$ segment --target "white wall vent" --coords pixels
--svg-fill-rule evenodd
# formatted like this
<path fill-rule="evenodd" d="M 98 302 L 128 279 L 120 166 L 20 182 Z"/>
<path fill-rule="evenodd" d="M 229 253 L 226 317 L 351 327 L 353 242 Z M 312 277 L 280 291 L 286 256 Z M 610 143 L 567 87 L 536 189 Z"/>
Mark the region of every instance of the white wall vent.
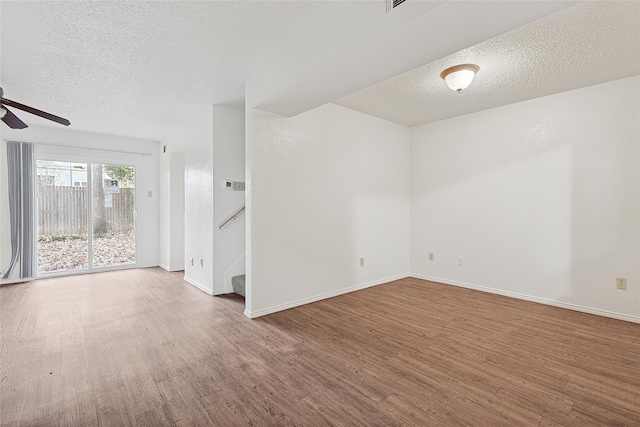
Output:
<path fill-rule="evenodd" d="M 386 11 L 388 12 L 394 8 L 395 8 L 407 0 L 386 0 Z"/>

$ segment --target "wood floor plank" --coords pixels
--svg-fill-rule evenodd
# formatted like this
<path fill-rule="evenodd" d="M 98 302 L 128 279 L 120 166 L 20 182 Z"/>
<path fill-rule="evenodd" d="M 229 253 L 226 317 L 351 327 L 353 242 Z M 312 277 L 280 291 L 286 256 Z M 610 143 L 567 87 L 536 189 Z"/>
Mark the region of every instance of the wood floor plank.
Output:
<path fill-rule="evenodd" d="M 88 345 L 86 350 L 89 363 L 89 371 L 91 378 L 91 382 L 94 393 L 98 394 L 116 388 L 123 388 L 123 384 L 119 364 L 116 358 L 117 348 L 115 351 L 107 341 L 95 342 Z"/>
<path fill-rule="evenodd" d="M 520 406 L 528 409 L 546 418 L 553 414 L 569 414 L 575 403 L 542 387 L 528 383 L 521 383 L 517 388 L 510 385 L 503 386 L 499 391 L 495 393 L 496 398 L 515 406 Z"/>
<path fill-rule="evenodd" d="M 25 404 L 27 400 L 27 396 L 29 383 L 28 378 L 27 380 L 17 383 L 6 381 L 4 385 L 0 388 L 0 425 L 19 425 L 22 419 L 22 415 L 25 408 Z M 27 412 L 26 418 L 32 418 L 28 410 Z M 2 374 L 4 375 L 5 369 L 3 369 Z"/>
<path fill-rule="evenodd" d="M 443 426 L 447 425 L 443 418 L 426 412 L 405 399 L 402 399 L 394 394 L 389 396 L 379 403 L 378 408 L 379 408 L 387 412 L 390 416 L 403 422 L 403 425 L 413 425 L 418 426 L 422 425 L 439 426 Z"/>
<path fill-rule="evenodd" d="M 95 395 L 97 405 L 99 422 L 100 426 L 127 426 L 136 425 L 135 415 L 132 410 L 132 404 L 123 386 L 111 389 L 99 393 Z"/>
<path fill-rule="evenodd" d="M 254 408 L 244 406 L 239 395 L 235 395 L 230 393 L 219 393 L 221 394 L 209 395 L 202 398 L 198 402 L 204 409 L 212 425 L 221 426 L 244 426 L 253 424 L 256 425 L 265 425 L 264 421 L 255 413 Z"/>
<path fill-rule="evenodd" d="M 251 320 L 243 316 L 244 302 L 239 296 L 211 297 L 182 281 L 182 274 L 151 268 L 57 278 L 0 287 L 0 426 L 58 425 L 67 426 L 164 426 L 326 426 L 390 426 L 515 425 L 547 427 L 569 426 L 640 425 L 640 325 L 412 278 L 404 279 Z"/>
<path fill-rule="evenodd" d="M 623 408 L 603 402 L 599 402 L 591 400 L 587 401 L 577 400 L 572 409 L 571 412 L 582 419 L 587 420 L 595 424 L 604 425 L 636 426 L 640 425 L 640 413 L 639 408 L 631 409 Z"/>
<path fill-rule="evenodd" d="M 375 410 L 374 406 L 365 401 L 353 399 L 353 395 L 344 390 L 338 390 L 330 392 L 324 391 L 314 393 L 305 397 L 302 400 L 315 410 L 320 412 L 323 416 L 334 420 L 334 422 L 346 425 L 381 426 L 398 427 L 404 422 L 393 418 L 386 413 Z"/>
<path fill-rule="evenodd" d="M 23 426 L 36 427 L 48 427 L 61 425 L 59 423 L 59 413 L 54 413 L 45 417 L 34 419 L 36 420 L 26 422 L 22 424 Z"/>
<path fill-rule="evenodd" d="M 529 426 L 537 426 L 543 418 L 521 407 L 504 405 L 499 399 L 492 400 L 485 397 L 481 397 L 477 394 L 470 396 L 451 389 L 449 387 L 445 387 L 433 396 L 439 401 L 457 411 L 468 415 L 476 425 L 506 426 L 510 425 Z M 491 407 L 492 411 L 485 411 L 485 407 Z"/>
<path fill-rule="evenodd" d="M 165 404 L 151 409 L 137 415 L 136 416 L 136 424 L 140 426 L 149 427 L 171 426 L 176 425 L 177 417 L 173 412 L 172 408 L 169 404 Z"/>
<path fill-rule="evenodd" d="M 173 419 L 173 425 L 178 426 L 204 426 L 213 425 L 213 422 L 204 409 L 200 406 L 199 401 L 194 402 L 192 401 L 187 402 L 180 399 L 165 404 L 170 408 Z"/>
<path fill-rule="evenodd" d="M 563 425 L 558 423 L 557 423 L 549 419 L 545 418 L 540 423 L 538 427 L 560 427 Z"/>
<path fill-rule="evenodd" d="M 161 395 L 152 377 L 146 368 L 146 364 L 136 363 L 132 364 L 123 362 L 120 366 L 120 370 L 125 392 L 132 407 L 132 414 L 137 415 L 141 413 L 157 407 L 163 403 Z"/>
<path fill-rule="evenodd" d="M 400 395 L 393 395 L 378 406 L 394 414 L 399 409 L 408 404 L 420 411 L 411 413 L 411 418 L 404 423 L 415 426 L 426 425 L 461 426 L 469 426 L 478 424 L 477 421 L 465 412 L 461 412 L 437 399 L 427 399 L 419 395 L 410 395 L 400 392 Z M 400 416 L 401 419 L 405 417 Z"/>

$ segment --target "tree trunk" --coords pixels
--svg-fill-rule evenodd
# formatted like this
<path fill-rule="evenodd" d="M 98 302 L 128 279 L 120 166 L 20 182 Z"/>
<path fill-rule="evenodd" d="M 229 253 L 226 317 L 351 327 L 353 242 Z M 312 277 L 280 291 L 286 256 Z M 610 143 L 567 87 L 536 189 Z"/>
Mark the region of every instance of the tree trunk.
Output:
<path fill-rule="evenodd" d="M 106 233 L 107 229 L 105 206 L 105 198 L 103 176 L 102 169 L 103 171 L 103 165 L 99 164 L 92 164 L 92 191 L 93 213 L 93 233 Z"/>

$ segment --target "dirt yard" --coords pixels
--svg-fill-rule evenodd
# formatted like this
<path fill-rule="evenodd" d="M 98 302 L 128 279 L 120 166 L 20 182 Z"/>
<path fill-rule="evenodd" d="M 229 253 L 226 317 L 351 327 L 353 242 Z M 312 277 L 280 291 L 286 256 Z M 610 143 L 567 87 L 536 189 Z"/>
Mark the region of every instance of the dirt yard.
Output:
<path fill-rule="evenodd" d="M 87 248 L 88 244 L 86 235 L 72 235 L 68 236 L 40 236 L 38 240 L 38 272 L 46 272 L 87 268 L 88 261 Z M 103 267 L 135 263 L 135 235 L 132 231 L 123 233 L 116 233 L 96 234 L 93 240 L 93 267 Z"/>

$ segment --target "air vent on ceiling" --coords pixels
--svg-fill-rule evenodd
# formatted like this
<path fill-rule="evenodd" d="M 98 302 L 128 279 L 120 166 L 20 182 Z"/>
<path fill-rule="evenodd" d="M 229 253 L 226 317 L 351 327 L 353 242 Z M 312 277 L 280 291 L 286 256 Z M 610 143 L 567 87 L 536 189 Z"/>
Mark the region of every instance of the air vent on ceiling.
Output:
<path fill-rule="evenodd" d="M 388 12 L 394 8 L 395 8 L 407 0 L 386 0 L 387 12 Z"/>

